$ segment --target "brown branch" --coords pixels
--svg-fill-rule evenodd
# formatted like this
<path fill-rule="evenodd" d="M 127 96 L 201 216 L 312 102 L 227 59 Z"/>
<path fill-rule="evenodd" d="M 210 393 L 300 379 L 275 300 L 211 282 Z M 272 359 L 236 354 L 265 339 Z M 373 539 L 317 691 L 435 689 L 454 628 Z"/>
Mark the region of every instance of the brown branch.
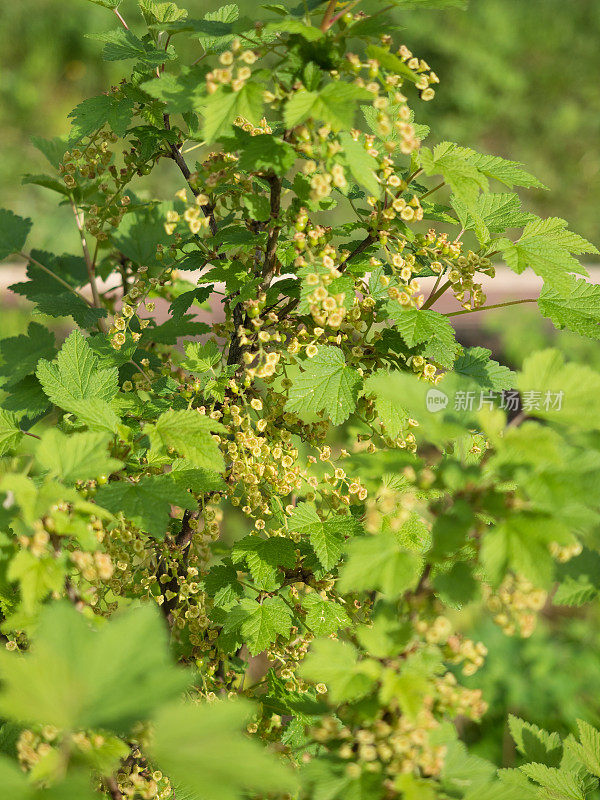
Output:
<path fill-rule="evenodd" d="M 281 206 L 281 179 L 275 175 L 267 176 L 266 180 L 270 183 L 271 190 L 270 195 L 270 217 L 273 224 L 269 231 L 265 254 L 265 258 L 262 271 L 262 279 L 261 290 L 263 291 L 268 287 L 276 269 L 277 261 L 276 252 L 281 226 L 277 222 Z"/>
<path fill-rule="evenodd" d="M 200 194 L 200 190 L 195 186 L 191 180 L 191 172 L 180 151 L 174 144 L 170 144 L 170 156 L 179 168 L 185 179 L 190 189 L 196 198 Z M 203 214 L 209 219 L 209 227 L 212 235 L 215 236 L 217 232 L 217 224 L 214 215 L 214 207 L 210 204 L 200 205 Z M 165 115 L 165 123 L 168 128 L 168 115 Z"/>
<path fill-rule="evenodd" d="M 344 272 L 347 265 L 351 260 L 366 250 L 369 246 L 375 242 L 377 237 L 373 233 L 369 233 L 348 255 L 342 262 L 338 268 L 339 272 Z M 285 318 L 300 302 L 298 298 L 290 300 L 279 312 L 278 317 L 279 321 Z M 260 316 L 266 316 L 267 310 Z"/>
<path fill-rule="evenodd" d="M 114 777 L 108 777 L 104 779 L 104 783 L 109 794 L 112 800 L 124 800 L 124 797 L 120 790 L 116 781 Z"/>
<path fill-rule="evenodd" d="M 320 28 L 321 32 L 326 32 L 331 26 L 332 22 L 332 18 L 335 12 L 337 0 L 330 0 L 321 23 Z"/>
<path fill-rule="evenodd" d="M 233 331 L 231 339 L 227 361 L 228 366 L 239 363 L 243 352 L 243 348 L 240 344 L 239 329 L 243 324 L 243 313 L 241 303 L 237 303 L 233 310 Z"/>

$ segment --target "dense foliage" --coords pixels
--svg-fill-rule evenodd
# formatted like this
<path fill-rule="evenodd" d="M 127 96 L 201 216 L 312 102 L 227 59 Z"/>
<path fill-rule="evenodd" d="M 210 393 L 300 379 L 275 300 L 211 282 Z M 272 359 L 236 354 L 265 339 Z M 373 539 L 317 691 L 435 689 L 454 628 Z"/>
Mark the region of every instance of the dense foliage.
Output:
<path fill-rule="evenodd" d="M 479 276 L 493 277 L 501 259 L 518 274 L 529 268 L 545 281 L 537 307 L 559 327 L 599 339 L 600 288 L 588 282 L 576 256 L 598 251 L 559 218 L 541 219 L 522 209 L 515 187 L 544 188 L 521 164 L 434 139 L 412 110 L 434 99 L 438 76 L 401 41 L 386 8 L 308 0 L 294 8 L 266 4 L 257 23 L 230 5 L 196 20 L 171 2 L 139 1 L 147 34 L 134 35 L 116 0 L 91 0 L 113 14 L 115 28 L 100 35 L 105 60 L 134 65 L 121 82 L 75 107 L 69 137 L 35 141 L 54 171 L 29 177 L 71 210 L 82 253 L 61 255 L 26 248 L 31 220 L 0 211 L 0 259 L 19 254 L 27 261 L 27 280 L 11 287 L 47 318 L 71 318 L 75 326 L 64 342 L 36 319 L 23 334 L 0 341 L 4 395 L 0 412 L 1 495 L 0 596 L 6 651 L 0 653 L 0 784 L 10 798 L 303 798 L 425 798 L 585 800 L 594 796 L 600 774 L 600 733 L 583 719 L 566 739 L 513 715 L 508 721 L 519 765 L 505 770 L 468 751 L 465 731 L 482 720 L 492 699 L 468 683 L 486 661 L 487 647 L 463 630 L 460 610 L 479 602 L 504 636 L 528 638 L 541 611 L 593 602 L 600 591 L 598 550 L 600 373 L 549 348 L 527 356 L 518 373 L 500 365 L 484 347 L 462 348 L 448 318 L 489 309 Z M 147 176 L 166 165 L 182 179 L 177 195 L 149 201 L 143 194 Z M 461 310 L 442 314 L 435 304 L 450 293 Z M 180 39 L 196 50 L 189 63 L 178 59 Z"/>

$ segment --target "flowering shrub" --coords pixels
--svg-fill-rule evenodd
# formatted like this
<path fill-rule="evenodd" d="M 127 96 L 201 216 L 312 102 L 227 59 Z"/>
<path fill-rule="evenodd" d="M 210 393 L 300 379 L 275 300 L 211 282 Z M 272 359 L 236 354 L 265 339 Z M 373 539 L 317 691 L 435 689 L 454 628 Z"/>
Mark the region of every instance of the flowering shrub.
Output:
<path fill-rule="evenodd" d="M 522 165 L 447 142 L 431 145 L 411 106 L 433 100 L 438 79 L 431 67 L 397 40 L 397 28 L 383 7 L 363 13 L 358 2 L 263 6 L 260 21 L 240 17 L 234 4 L 195 20 L 172 2 L 139 1 L 146 31 L 138 36 L 117 0 L 91 0 L 115 13 L 115 30 L 102 35 L 104 59 L 134 63 L 128 78 L 74 109 L 68 138 L 36 141 L 55 171 L 26 178 L 49 189 L 71 208 L 81 241 L 81 255 L 58 255 L 26 248 L 31 221 L 0 211 L 0 258 L 20 254 L 27 262 L 27 280 L 12 287 L 47 318 L 71 316 L 75 327 L 60 346 L 52 329 L 33 320 L 26 334 L 0 341 L 4 381 L 0 428 L 2 514 L 0 600 L 6 649 L 0 655 L 0 783 L 9 798 L 315 798 L 582 799 L 593 796 L 600 772 L 600 733 L 585 722 L 566 740 L 513 716 L 509 727 L 524 764 L 505 771 L 470 753 L 458 734 L 468 719 L 477 724 L 488 708 L 482 691 L 462 684 L 485 663 L 486 644 L 470 638 L 460 608 L 478 601 L 507 636 L 529 636 L 545 606 L 592 602 L 600 590 L 597 556 L 600 375 L 589 367 L 566 363 L 555 349 L 530 355 L 517 375 L 480 347 L 462 348 L 448 317 L 489 309 L 480 276 L 492 277 L 500 257 L 518 274 L 531 267 L 545 282 L 537 306 L 558 326 L 598 339 L 600 289 L 572 273 L 586 274 L 575 255 L 598 252 L 558 218 L 543 220 L 523 210 L 514 186 L 544 188 Z M 156 201 L 145 196 L 143 178 L 156 168 L 180 176 L 177 194 Z M 435 303 L 452 292 L 462 310 L 442 314 Z M 196 60 L 180 63 L 177 44 L 188 38 Z M 196 311 L 210 304 L 211 324 L 199 321 Z"/>

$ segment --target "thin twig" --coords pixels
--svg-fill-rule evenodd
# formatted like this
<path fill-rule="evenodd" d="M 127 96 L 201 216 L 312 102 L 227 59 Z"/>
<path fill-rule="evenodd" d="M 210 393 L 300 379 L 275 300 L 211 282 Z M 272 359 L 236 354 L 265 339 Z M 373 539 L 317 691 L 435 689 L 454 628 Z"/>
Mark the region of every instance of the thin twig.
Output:
<path fill-rule="evenodd" d="M 105 786 L 112 800 L 123 800 L 123 795 L 119 789 L 116 781 L 113 777 L 109 777 L 104 779 Z"/>
<path fill-rule="evenodd" d="M 118 8 L 114 8 L 113 10 L 115 14 L 121 23 L 123 27 L 127 30 L 129 30 L 129 27 L 124 19 L 118 10 Z"/>
<path fill-rule="evenodd" d="M 89 307 L 93 307 L 93 304 L 81 293 L 53 272 L 47 267 L 28 254 L 19 251 L 19 255 L 23 258 L 36 266 L 54 279 L 68 290 L 86 303 Z"/>
<path fill-rule="evenodd" d="M 451 286 L 451 281 L 447 281 L 436 291 L 432 292 L 432 293 L 422 307 L 422 310 L 425 310 L 431 307 L 436 300 Z"/>
<path fill-rule="evenodd" d="M 191 172 L 178 148 L 174 144 L 170 144 L 170 154 L 172 159 L 178 166 L 194 196 L 198 196 L 200 193 L 199 189 L 191 183 Z M 217 232 L 217 225 L 214 216 L 214 207 L 209 204 L 200 206 L 200 207 L 205 216 L 209 219 L 209 227 L 212 235 L 215 236 Z"/>
<path fill-rule="evenodd" d="M 446 181 L 443 181 L 436 186 L 419 197 L 419 201 L 421 201 L 425 198 L 429 196 L 441 188 L 446 185 Z"/>
<path fill-rule="evenodd" d="M 93 307 L 101 309 L 102 307 L 100 298 L 96 283 L 95 268 L 93 260 L 89 251 L 83 225 L 83 219 L 82 214 L 77 208 L 72 198 L 71 205 L 80 237 L 82 248 L 87 269 L 89 282 L 92 293 L 93 303 Z M 103 320 L 99 318 L 98 325 L 104 333 L 108 331 Z"/>
<path fill-rule="evenodd" d="M 467 314 L 471 314 L 479 311 L 500 308 L 527 303 L 536 303 L 537 299 L 533 298 L 531 299 L 515 300 L 486 306 L 482 306 L 477 308 L 445 313 L 444 316 L 449 317 Z"/>
<path fill-rule="evenodd" d="M 329 29 L 331 25 L 331 21 L 334 14 L 337 3 L 337 0 L 330 0 L 324 15 L 320 27 L 321 32 L 325 32 Z"/>

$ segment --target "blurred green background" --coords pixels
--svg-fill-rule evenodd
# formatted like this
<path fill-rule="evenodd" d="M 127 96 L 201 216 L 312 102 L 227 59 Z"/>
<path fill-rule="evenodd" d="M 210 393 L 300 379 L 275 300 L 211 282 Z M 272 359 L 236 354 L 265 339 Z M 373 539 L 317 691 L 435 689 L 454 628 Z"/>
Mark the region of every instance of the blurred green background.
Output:
<path fill-rule="evenodd" d="M 527 197 L 529 207 L 541 214 L 565 217 L 576 231 L 600 244 L 600 90 L 600 1 L 584 0 L 471 0 L 468 11 L 395 10 L 395 16 L 405 29 L 398 35 L 417 54 L 425 58 L 442 79 L 434 102 L 418 106 L 419 119 L 432 125 L 436 142 L 447 139 L 524 162 L 550 189 L 549 193 L 533 192 Z M 116 24 L 110 12 L 83 0 L 5 0 L 0 5 L 0 205 L 36 219 L 33 244 L 67 251 L 77 245 L 70 215 L 56 215 L 53 195 L 41 188 L 20 185 L 21 173 L 45 171 L 44 159 L 30 143 L 31 135 L 50 137 L 68 132 L 67 113 L 87 96 L 101 92 L 120 77 L 121 66 L 100 61 L 101 43 L 85 37 L 85 33 L 106 30 Z M 473 620 L 473 638 L 481 637 L 491 650 L 487 665 L 471 682 L 483 688 L 493 710 L 472 738 L 478 752 L 512 761 L 498 733 L 509 711 L 545 726 L 567 732 L 578 715 L 597 723 L 600 719 L 600 637 L 597 620 L 576 611 L 545 615 L 530 640 L 506 639 L 484 616 Z M 493 348 L 497 359 L 519 368 L 526 341 L 530 350 L 552 345 L 560 347 L 568 358 L 600 367 L 598 342 L 584 341 L 571 334 L 554 332 L 535 311 L 506 309 L 482 320 L 484 327 L 468 335 Z M 0 338 L 23 332 L 31 315 L 27 308 L 11 307 L 0 312 Z M 200 0 L 181 2 L 195 17 L 217 8 L 219 3 Z M 130 22 L 136 18 L 135 0 L 123 0 L 121 10 Z M 241 0 L 241 12 L 257 17 L 256 4 Z"/>
<path fill-rule="evenodd" d="M 419 106 L 420 117 L 433 126 L 435 140 L 447 139 L 525 162 L 552 191 L 533 193 L 529 199 L 533 211 L 565 217 L 577 231 L 597 243 L 600 239 L 597 209 L 600 203 L 600 93 L 597 88 L 600 71 L 600 2 L 592 0 L 471 0 L 467 12 L 453 7 L 444 11 L 395 9 L 394 15 L 405 28 L 399 35 L 414 52 L 427 59 L 442 79 L 435 101 Z M 85 37 L 85 33 L 110 29 L 115 23 L 112 13 L 85 0 L 21 0 L 0 3 L 0 134 L 2 146 L 0 165 L 0 204 L 21 213 L 34 213 L 50 206 L 52 199 L 46 190 L 20 186 L 20 174 L 45 169 L 43 158 L 30 144 L 31 135 L 53 136 L 67 132 L 66 114 L 90 93 L 99 93 L 120 76 L 121 65 L 103 63 L 99 57 L 102 43 Z M 181 2 L 195 17 L 217 8 L 220 3 L 204 0 Z M 137 0 L 123 0 L 121 10 L 135 26 Z M 46 230 L 38 229 L 36 244 L 43 245 L 54 237 L 56 229 L 48 223 Z M 241 12 L 256 18 L 256 2 L 241 0 Z M 374 0 L 364 0 L 363 7 L 374 5 Z"/>

